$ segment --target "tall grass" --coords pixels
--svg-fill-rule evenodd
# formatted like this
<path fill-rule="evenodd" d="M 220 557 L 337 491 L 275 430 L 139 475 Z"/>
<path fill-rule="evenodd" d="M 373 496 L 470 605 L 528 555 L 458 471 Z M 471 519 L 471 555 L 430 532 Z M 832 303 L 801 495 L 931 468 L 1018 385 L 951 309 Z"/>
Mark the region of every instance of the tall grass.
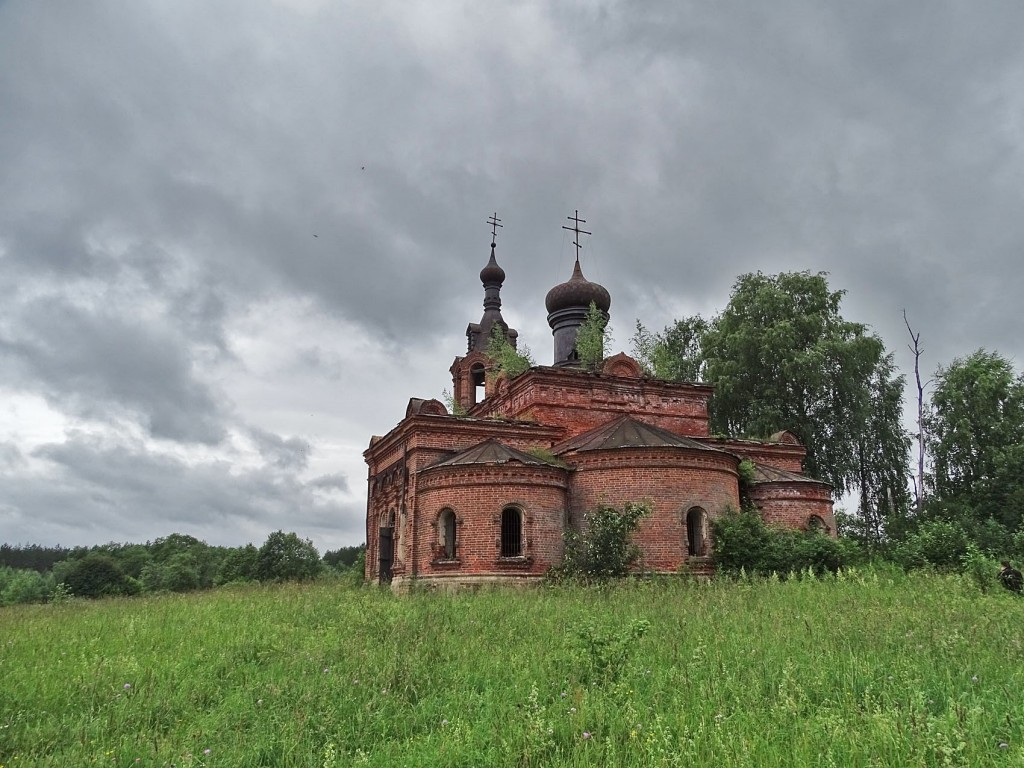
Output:
<path fill-rule="evenodd" d="M 1024 602 L 1006 593 L 983 595 L 964 578 L 867 571 L 835 579 L 701 583 L 642 582 L 606 589 L 563 588 L 451 595 L 418 594 L 397 598 L 385 592 L 325 584 L 229 590 L 199 595 L 5 608 L 0 611 L 0 766 L 114 766 L 810 766 L 1015 765 L 1024 763 L 1024 650 L 1020 636 Z"/>

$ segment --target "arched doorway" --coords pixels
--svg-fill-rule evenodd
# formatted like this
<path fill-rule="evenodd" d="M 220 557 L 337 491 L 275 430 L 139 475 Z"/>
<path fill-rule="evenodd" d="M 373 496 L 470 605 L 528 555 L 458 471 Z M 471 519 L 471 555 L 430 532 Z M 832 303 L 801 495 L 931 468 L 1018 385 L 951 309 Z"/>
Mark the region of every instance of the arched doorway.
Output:
<path fill-rule="evenodd" d="M 687 553 L 688 557 L 702 557 L 706 555 L 705 538 L 705 529 L 707 516 L 705 510 L 699 507 L 693 507 L 686 513 Z"/>

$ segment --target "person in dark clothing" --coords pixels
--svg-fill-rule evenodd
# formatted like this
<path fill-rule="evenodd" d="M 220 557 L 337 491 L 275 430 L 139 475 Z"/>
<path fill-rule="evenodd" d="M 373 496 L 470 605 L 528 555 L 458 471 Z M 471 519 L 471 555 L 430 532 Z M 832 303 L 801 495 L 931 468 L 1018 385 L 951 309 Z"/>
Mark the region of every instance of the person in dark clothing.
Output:
<path fill-rule="evenodd" d="M 1024 588 L 1024 577 L 1020 571 L 1012 567 L 1008 560 L 1003 560 L 1001 564 L 1001 568 L 998 574 L 998 578 L 1001 584 L 1007 589 L 1018 594 L 1020 594 Z"/>

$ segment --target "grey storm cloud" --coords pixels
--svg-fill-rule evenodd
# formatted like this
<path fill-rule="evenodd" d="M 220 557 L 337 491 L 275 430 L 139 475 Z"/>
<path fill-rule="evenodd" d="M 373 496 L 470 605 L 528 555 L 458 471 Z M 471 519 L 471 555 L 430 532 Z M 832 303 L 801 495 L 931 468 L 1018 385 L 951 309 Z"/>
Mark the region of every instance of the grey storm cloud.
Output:
<path fill-rule="evenodd" d="M 82 414 L 95 418 L 129 409 L 139 412 L 154 437 L 210 443 L 219 441 L 224 433 L 213 392 L 189 375 L 188 351 L 182 339 L 158 326 L 144 326 L 131 316 L 92 313 L 51 298 L 32 301 L 22 307 L 16 341 L 0 341 L 0 354 L 27 369 L 28 384 L 34 382 L 52 398 Z"/>
<path fill-rule="evenodd" d="M 83 436 L 72 436 L 66 443 L 41 446 L 33 453 L 52 467 L 45 477 L 28 475 L 16 482 L 8 476 L 0 479 L 0 490 L 6 503 L 0 505 L 0 519 L 8 530 L 21 528 L 25 505 L 30 504 L 46 513 L 28 524 L 47 542 L 73 542 L 77 530 L 100 542 L 120 538 L 115 533 L 130 540 L 146 540 L 174 532 L 200 532 L 209 543 L 231 544 L 243 540 L 262 540 L 266 532 L 282 528 L 305 531 L 320 538 L 328 530 L 342 531 L 351 536 L 362 536 L 361 506 L 322 500 L 294 476 L 261 470 L 235 471 L 228 461 L 213 461 L 192 465 L 138 448 L 109 446 Z M 154 530 L 151 518 L 159 520 L 160 528 Z"/>
<path fill-rule="evenodd" d="M 278 435 L 258 429 L 253 429 L 250 434 L 256 442 L 261 455 L 268 464 L 280 468 L 305 469 L 308 463 L 311 446 L 307 441 L 299 438 L 284 438 Z"/>
<path fill-rule="evenodd" d="M 849 318 L 879 332 L 905 372 L 910 364 L 902 310 L 923 335 L 926 370 L 983 346 L 1024 361 L 1013 313 L 1024 286 L 1018 265 L 1024 243 L 1024 75 L 1024 6 L 1009 3 L 784 1 L 767 4 L 608 0 L 593 3 L 511 2 L 358 3 L 308 0 L 54 4 L 10 0 L 0 5 L 0 422 L 0 528 L 25 541 L 32 521 L 49 521 L 65 542 L 165 536 L 171 520 L 223 541 L 258 539 L 281 527 L 334 546 L 362 540 L 361 503 L 346 480 L 364 473 L 360 451 L 401 417 L 408 396 L 439 397 L 467 322 L 480 319 L 482 292 L 477 276 L 489 253 L 488 214 L 499 212 L 498 258 L 506 273 L 503 311 L 542 364 L 551 358 L 543 295 L 570 275 L 574 250 L 565 218 L 578 209 L 587 222 L 581 258 L 585 274 L 611 290 L 615 348 L 627 351 L 635 319 L 657 329 L 679 316 L 720 311 L 737 276 L 748 271 L 826 270 Z"/>

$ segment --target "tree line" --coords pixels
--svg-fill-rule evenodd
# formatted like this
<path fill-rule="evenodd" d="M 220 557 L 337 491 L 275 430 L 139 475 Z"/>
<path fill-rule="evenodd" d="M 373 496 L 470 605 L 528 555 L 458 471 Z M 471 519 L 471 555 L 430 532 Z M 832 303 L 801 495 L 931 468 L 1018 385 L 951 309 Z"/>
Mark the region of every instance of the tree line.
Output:
<path fill-rule="evenodd" d="M 310 540 L 301 538 L 294 532 L 275 531 L 259 548 L 252 544 L 236 547 L 213 546 L 192 536 L 176 533 L 144 544 L 116 543 L 74 548 L 0 545 L 0 605 L 39 601 L 65 597 L 97 597 L 167 592 L 186 592 L 245 582 L 305 581 L 326 577 L 362 578 L 365 545 L 343 547 L 320 555 Z"/>

